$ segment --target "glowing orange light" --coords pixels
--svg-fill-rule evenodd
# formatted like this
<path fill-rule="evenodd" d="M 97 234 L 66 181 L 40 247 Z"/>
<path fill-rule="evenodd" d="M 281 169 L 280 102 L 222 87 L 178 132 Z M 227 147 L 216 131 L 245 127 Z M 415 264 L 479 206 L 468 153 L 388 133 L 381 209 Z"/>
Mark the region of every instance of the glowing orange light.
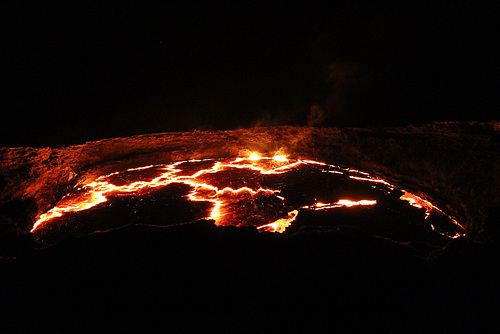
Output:
<path fill-rule="evenodd" d="M 342 207 L 365 206 L 369 206 L 376 205 L 378 201 L 374 200 L 365 200 L 353 201 L 346 199 L 342 199 L 334 203 L 324 203 L 318 202 L 313 205 L 309 206 L 305 206 L 301 208 L 307 209 L 318 210 L 322 210 Z"/>
<path fill-rule="evenodd" d="M 433 210 L 437 208 L 429 202 L 417 196 L 406 191 L 404 191 L 404 194 L 399 198 L 408 202 L 409 202 L 409 204 L 415 207 L 420 208 L 425 208 L 426 212 L 430 213 Z"/>
<path fill-rule="evenodd" d="M 213 219 L 218 224 L 224 224 L 225 215 L 223 209 L 225 201 L 224 196 L 230 193 L 236 194 L 247 193 L 253 195 L 260 193 L 267 193 L 272 195 L 280 191 L 262 188 L 254 189 L 247 187 L 242 187 L 235 189 L 228 187 L 221 189 L 200 180 L 201 176 L 233 168 L 249 169 L 264 174 L 280 174 L 301 164 L 300 160 L 288 165 L 265 165 L 265 159 L 282 163 L 288 162 L 287 157 L 280 155 L 276 155 L 272 158 L 264 158 L 257 153 L 253 153 L 247 158 L 237 158 L 225 164 L 217 162 L 210 168 L 200 170 L 191 175 L 179 175 L 179 165 L 188 162 L 196 162 L 200 160 L 182 161 L 163 166 L 164 173 L 150 181 L 138 181 L 122 186 L 116 186 L 108 181 L 109 177 L 121 173 L 116 172 L 100 177 L 81 188 L 87 192 L 68 195 L 61 200 L 56 207 L 39 216 L 31 231 L 32 233 L 41 226 L 54 218 L 59 217 L 68 212 L 75 212 L 89 209 L 99 204 L 107 201 L 107 196 L 135 192 L 141 190 L 165 186 L 172 183 L 182 183 L 193 187 L 193 190 L 189 193 L 188 198 L 193 201 L 208 201 L 214 205 L 210 215 L 205 219 Z M 128 169 L 128 171 L 144 170 L 155 166 L 150 166 Z M 263 160 L 261 165 L 254 162 Z"/>
<path fill-rule="evenodd" d="M 364 200 L 354 201 L 343 199 L 344 200 L 339 200 L 336 204 L 349 207 L 356 206 L 368 206 L 377 204 L 377 201 L 375 200 Z"/>
<path fill-rule="evenodd" d="M 287 227 L 290 226 L 293 221 L 294 221 L 298 214 L 298 210 L 294 210 L 290 212 L 289 212 L 287 217 L 285 218 L 279 219 L 274 222 L 267 224 L 258 227 L 258 230 L 276 232 L 280 233 L 284 232 Z"/>
<path fill-rule="evenodd" d="M 282 155 L 274 155 L 272 159 L 279 162 L 287 162 L 288 160 L 286 156 Z"/>
<path fill-rule="evenodd" d="M 457 220 L 450 216 L 448 216 L 440 209 L 428 201 L 423 199 L 416 195 L 410 193 L 404 190 L 404 194 L 400 198 L 401 200 L 405 200 L 411 205 L 418 208 L 422 208 L 426 210 L 425 219 L 429 217 L 432 211 L 437 211 L 446 216 L 456 225 L 460 227 L 465 230 L 464 228 Z M 461 237 L 463 234 L 457 232 L 453 238 Z M 434 226 L 431 225 L 433 230 L 434 230 Z"/>
<path fill-rule="evenodd" d="M 348 176 L 352 179 L 363 181 L 366 181 L 374 183 L 381 183 L 392 187 L 392 185 L 386 181 L 381 179 L 376 179 L 369 177 L 364 177 L 352 176 Z M 359 174 L 359 171 L 358 172 Z"/>
<path fill-rule="evenodd" d="M 257 153 L 253 153 L 248 159 L 252 161 L 255 161 L 261 159 L 261 158 Z"/>
<path fill-rule="evenodd" d="M 425 217 L 426 219 L 430 216 L 431 212 L 435 210 L 446 216 L 455 224 L 463 228 L 453 217 L 447 216 L 444 212 L 428 201 L 423 199 L 422 198 L 407 191 L 403 189 L 403 194 L 400 199 L 408 202 L 412 206 L 417 208 L 421 208 L 425 209 Z M 361 181 L 384 184 L 390 187 L 391 190 L 395 189 L 395 186 L 382 179 L 373 178 L 367 173 L 352 169 L 348 169 L 348 171 L 357 173 L 363 175 L 362 177 L 358 176 L 349 176 L 349 178 Z"/>
<path fill-rule="evenodd" d="M 249 187 L 245 183 L 239 187 L 217 187 L 209 181 L 212 174 L 238 169 L 253 171 L 263 175 L 272 174 L 283 174 L 302 165 L 312 165 L 323 166 L 320 171 L 337 174 L 356 173 L 347 177 L 360 181 L 384 184 L 393 189 L 394 187 L 384 180 L 373 178 L 367 173 L 333 166 L 320 162 L 309 160 L 289 160 L 287 156 L 279 152 L 271 157 L 264 157 L 255 152 L 251 152 L 247 157 L 241 157 L 228 161 L 214 161 L 210 159 L 200 160 L 179 161 L 168 165 L 153 165 L 129 169 L 126 171 L 146 171 L 152 167 L 159 171 L 159 176 L 147 181 L 137 181 L 122 185 L 113 184 L 113 178 L 118 177 L 121 172 L 116 172 L 99 177 L 94 181 L 83 186 L 75 192 L 64 196 L 58 204 L 47 212 L 39 216 L 31 231 L 33 232 L 49 223 L 53 219 L 62 216 L 67 213 L 87 210 L 107 201 L 109 196 L 125 196 L 131 193 L 139 192 L 143 193 L 155 188 L 161 187 L 174 183 L 189 185 L 191 189 L 187 196 L 190 201 L 208 202 L 213 205 L 206 219 L 213 219 L 216 225 L 231 225 L 234 216 L 228 206 L 240 198 L 256 198 L 260 196 L 273 196 L 284 203 L 287 199 L 278 195 L 281 189 L 270 189 L 254 185 Z M 309 206 L 304 206 L 289 212 L 287 216 L 256 227 L 261 231 L 283 232 L 296 218 L 300 210 L 326 210 L 343 207 L 366 206 L 372 206 L 377 204 L 376 200 L 369 199 L 359 200 L 341 199 L 333 203 L 324 203 L 318 202 Z M 412 205 L 426 210 L 426 219 L 432 210 L 443 212 L 429 202 L 404 190 L 400 199 L 407 201 Z M 205 161 L 213 161 L 212 165 L 207 168 L 194 170 L 191 174 L 182 168 L 182 164 Z M 449 217 L 456 224 L 460 226 L 457 221 Z"/>

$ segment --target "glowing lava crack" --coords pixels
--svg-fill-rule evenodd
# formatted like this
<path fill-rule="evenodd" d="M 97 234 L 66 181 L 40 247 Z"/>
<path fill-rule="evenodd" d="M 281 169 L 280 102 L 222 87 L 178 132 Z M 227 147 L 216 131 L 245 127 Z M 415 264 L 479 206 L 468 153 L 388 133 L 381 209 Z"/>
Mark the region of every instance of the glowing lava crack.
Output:
<path fill-rule="evenodd" d="M 154 165 L 130 169 L 102 176 L 64 196 L 56 206 L 39 217 L 32 229 L 33 233 L 43 236 L 62 229 L 79 229 L 96 217 L 81 214 L 97 210 L 128 209 L 127 217 L 136 215 L 148 217 L 151 208 L 172 205 L 163 220 L 172 219 L 171 225 L 188 223 L 202 219 L 214 220 L 217 226 L 255 226 L 261 231 L 283 232 L 299 217 L 301 212 L 327 211 L 343 208 L 359 207 L 372 208 L 389 205 L 391 211 L 397 211 L 402 202 L 425 211 L 425 220 L 434 212 L 445 218 L 449 227 L 437 229 L 439 233 L 451 237 L 463 235 L 463 230 L 457 222 L 430 203 L 417 196 L 396 188 L 384 180 L 374 178 L 363 172 L 309 160 L 295 160 L 279 154 L 272 157 L 262 157 L 255 153 L 246 157 L 216 160 L 212 159 L 181 161 L 166 165 Z M 101 226 L 88 227 L 88 232 L 105 230 L 107 226 Z M 394 194 L 398 194 L 392 204 L 383 204 Z M 429 225 L 434 230 L 435 223 Z M 454 227 L 450 229 L 450 222 Z"/>

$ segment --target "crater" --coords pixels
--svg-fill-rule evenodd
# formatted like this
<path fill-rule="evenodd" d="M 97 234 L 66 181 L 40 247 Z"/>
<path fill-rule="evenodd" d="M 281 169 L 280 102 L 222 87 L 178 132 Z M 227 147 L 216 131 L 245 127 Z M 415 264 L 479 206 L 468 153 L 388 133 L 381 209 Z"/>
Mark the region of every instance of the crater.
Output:
<path fill-rule="evenodd" d="M 291 234 L 309 231 L 333 231 L 342 228 L 358 229 L 377 237 L 400 243 L 423 245 L 427 249 L 444 246 L 452 238 L 464 236 L 466 232 L 457 221 L 429 202 L 382 179 L 375 178 L 365 172 L 311 160 L 297 159 L 279 154 L 268 157 L 261 156 L 257 153 L 248 153 L 247 156 L 230 159 L 213 159 L 191 160 L 132 168 L 103 175 L 65 195 L 59 203 L 47 212 L 40 215 L 31 231 L 41 243 L 52 243 L 68 236 L 81 236 L 131 225 L 170 226 L 193 223 L 202 220 L 212 220 L 218 226 L 252 226 L 263 232 L 277 232 Z"/>
<path fill-rule="evenodd" d="M 193 323 L 203 318 L 207 326 L 237 318 L 233 331 L 242 331 L 240 319 L 255 323 L 270 317 L 293 328 L 296 319 L 317 323 L 324 319 L 334 322 L 367 316 L 392 322 L 392 313 L 406 329 L 414 324 L 416 313 L 431 324 L 430 328 L 449 328 L 449 324 L 462 324 L 462 319 L 494 323 L 496 308 L 489 306 L 500 297 L 498 267 L 500 159 L 498 122 L 481 123 L 439 123 L 401 128 L 369 129 L 323 129 L 291 126 L 247 129 L 154 134 L 108 139 L 60 148 L 0 148 L 0 269 L 2 276 L 0 292 L 7 310 L 3 315 L 15 326 L 31 330 L 45 323 L 61 322 L 70 332 L 86 321 L 116 322 L 110 311 L 119 313 L 120 323 L 126 327 L 139 316 L 147 320 L 152 313 L 164 324 L 167 318 Z"/>

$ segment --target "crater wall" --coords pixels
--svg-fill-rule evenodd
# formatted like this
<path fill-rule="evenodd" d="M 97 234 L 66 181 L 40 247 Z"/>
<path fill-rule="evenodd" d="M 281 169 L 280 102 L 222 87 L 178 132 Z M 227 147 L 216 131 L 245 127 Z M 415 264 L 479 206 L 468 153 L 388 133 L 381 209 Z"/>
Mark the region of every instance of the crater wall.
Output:
<path fill-rule="evenodd" d="M 79 145 L 57 148 L 37 148 L 25 147 L 0 149 L 0 223 L 4 230 L 13 228 L 23 232 L 28 232 L 39 214 L 45 212 L 72 188 L 106 173 L 127 168 L 187 159 L 203 158 L 234 157 L 246 151 L 257 151 L 263 154 L 280 151 L 298 158 L 308 158 L 369 172 L 430 201 L 457 219 L 466 229 L 469 236 L 483 240 L 497 239 L 497 222 L 494 214 L 500 206 L 500 140 L 500 122 L 493 121 L 488 123 L 470 122 L 466 123 L 446 122 L 400 128 L 351 128 L 347 129 L 282 126 L 276 127 L 260 127 L 222 131 L 199 131 L 147 134 L 124 138 L 115 138 L 89 142 Z"/>

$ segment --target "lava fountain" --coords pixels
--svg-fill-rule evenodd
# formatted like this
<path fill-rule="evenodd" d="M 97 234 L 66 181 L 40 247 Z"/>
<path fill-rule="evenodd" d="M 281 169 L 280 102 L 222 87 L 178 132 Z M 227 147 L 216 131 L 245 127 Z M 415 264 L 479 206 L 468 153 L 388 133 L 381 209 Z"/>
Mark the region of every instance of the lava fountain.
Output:
<path fill-rule="evenodd" d="M 375 226 L 380 227 L 372 233 L 393 239 L 401 239 L 401 231 L 387 234 L 383 221 L 399 220 L 403 231 L 411 228 L 413 235 L 417 225 L 420 233 L 446 239 L 464 236 L 464 230 L 457 221 L 429 202 L 403 189 L 399 189 L 384 180 L 375 178 L 364 172 L 311 160 L 293 159 L 279 153 L 269 157 L 262 156 L 257 153 L 251 153 L 246 156 L 230 159 L 211 159 L 179 161 L 169 164 L 152 165 L 105 174 L 65 195 L 56 206 L 38 217 L 31 231 L 41 242 L 50 242 L 68 235 L 82 235 L 113 229 L 132 224 L 163 226 L 186 224 L 202 220 L 212 220 L 218 226 L 253 226 L 262 232 L 283 232 L 296 228 L 335 228 L 363 221 L 364 227 L 370 230 Z M 353 210 L 359 210 L 358 214 L 351 217 Z M 321 216 L 321 223 L 317 223 L 318 219 L 317 215 Z"/>

